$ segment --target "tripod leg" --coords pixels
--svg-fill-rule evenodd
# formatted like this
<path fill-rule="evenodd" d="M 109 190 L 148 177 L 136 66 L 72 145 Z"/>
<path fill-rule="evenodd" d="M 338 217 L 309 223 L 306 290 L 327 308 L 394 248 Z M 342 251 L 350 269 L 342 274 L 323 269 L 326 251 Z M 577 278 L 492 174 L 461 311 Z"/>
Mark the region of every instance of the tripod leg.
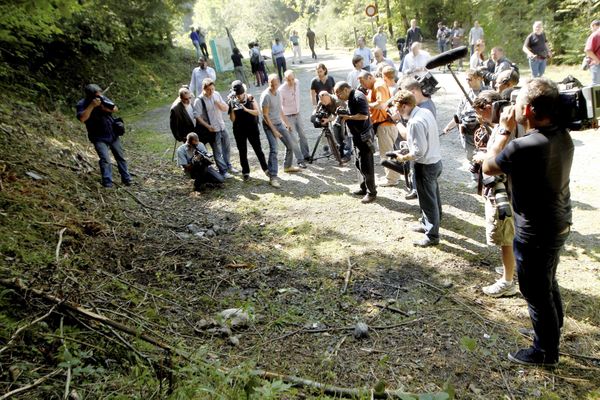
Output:
<path fill-rule="evenodd" d="M 327 130 L 325 133 L 328 144 L 329 144 L 331 153 L 339 164 L 341 165 L 342 163 L 338 144 L 330 130 Z"/>
<path fill-rule="evenodd" d="M 313 164 L 311 163 L 313 162 L 315 158 L 315 154 L 318 148 L 318 146 L 323 135 L 323 131 L 322 131 L 315 144 L 313 150 L 311 154 L 309 163 Z"/>

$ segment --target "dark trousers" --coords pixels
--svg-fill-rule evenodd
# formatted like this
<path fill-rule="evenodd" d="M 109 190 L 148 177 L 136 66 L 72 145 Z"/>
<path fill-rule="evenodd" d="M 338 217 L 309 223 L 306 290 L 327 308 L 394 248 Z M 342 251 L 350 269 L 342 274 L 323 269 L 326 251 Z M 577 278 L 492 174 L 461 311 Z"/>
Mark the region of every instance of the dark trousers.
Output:
<path fill-rule="evenodd" d="M 280 81 L 281 82 L 283 82 L 283 75 L 286 69 L 287 69 L 286 65 L 286 61 L 285 57 L 279 57 L 274 61 L 276 61 L 276 65 L 278 74 Z"/>
<path fill-rule="evenodd" d="M 415 174 L 414 178 L 418 197 L 419 204 L 422 214 L 420 221 L 425 231 L 426 236 L 433 241 L 439 241 L 439 229 L 442 213 L 441 199 L 439 190 L 438 179 L 442 172 L 443 167 L 441 160 L 433 164 L 423 164 L 415 162 Z"/>
<path fill-rule="evenodd" d="M 249 174 L 250 170 L 247 154 L 248 149 L 246 144 L 249 142 L 253 149 L 259 161 L 262 170 L 266 171 L 268 168 L 264 153 L 263 153 L 260 141 L 260 133 L 257 125 L 252 127 L 236 128 L 233 131 L 240 158 L 240 162 L 243 174 Z"/>
<path fill-rule="evenodd" d="M 535 334 L 533 345 L 535 349 L 545 352 L 548 360 L 552 361 L 557 359 L 559 346 L 560 330 L 563 325 L 563 310 L 560 292 L 556 277 L 556 271 L 559 260 L 559 254 L 569 234 L 568 230 L 562 234 L 558 234 L 550 239 L 543 239 L 535 238 L 530 240 L 515 237 L 513 245 L 520 290 L 527 302 L 530 316 Z"/>
<path fill-rule="evenodd" d="M 206 43 L 200 43 L 200 45 L 199 45 L 203 56 L 208 60 L 209 56 Z"/>
<path fill-rule="evenodd" d="M 317 56 L 315 52 L 314 47 L 315 44 L 310 42 L 309 41 L 309 46 L 312 53 L 312 57 L 313 59 L 317 59 Z"/>
<path fill-rule="evenodd" d="M 369 146 L 358 138 L 353 137 L 354 145 L 358 151 L 358 156 L 355 164 L 357 169 L 360 171 L 362 178 L 360 185 L 360 189 L 372 195 L 376 195 L 377 192 L 375 183 L 374 164 L 374 157 L 373 152 Z"/>
<path fill-rule="evenodd" d="M 189 176 L 195 180 L 194 185 L 195 190 L 201 190 L 205 184 L 222 184 L 224 181 L 224 177 L 212 167 L 209 165 L 198 162 L 194 162 L 192 169 Z"/>

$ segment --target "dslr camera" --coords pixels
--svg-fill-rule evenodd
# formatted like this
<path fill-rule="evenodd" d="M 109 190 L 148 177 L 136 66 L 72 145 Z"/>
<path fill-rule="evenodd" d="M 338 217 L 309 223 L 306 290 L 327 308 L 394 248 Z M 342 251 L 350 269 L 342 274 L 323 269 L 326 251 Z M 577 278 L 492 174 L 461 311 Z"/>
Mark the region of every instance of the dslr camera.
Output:
<path fill-rule="evenodd" d="M 101 100 L 101 105 L 110 110 L 113 110 L 115 107 L 115 103 L 106 97 L 102 95 L 98 96 L 95 97 Z"/>
<path fill-rule="evenodd" d="M 243 109 L 243 107 L 237 96 L 234 90 L 231 90 L 227 97 L 228 101 L 231 106 L 233 110 L 239 110 Z"/>
<path fill-rule="evenodd" d="M 512 210 L 506 189 L 505 183 L 507 180 L 506 175 L 499 175 L 497 176 L 486 176 L 483 180 L 483 185 L 487 188 L 491 189 L 494 196 L 494 198 L 498 212 L 498 218 L 501 220 L 512 216 Z"/>
<path fill-rule="evenodd" d="M 197 150 L 194 151 L 194 156 L 192 160 L 192 163 L 197 165 L 201 167 L 206 167 L 212 164 L 213 164 L 212 156 L 207 153 Z"/>

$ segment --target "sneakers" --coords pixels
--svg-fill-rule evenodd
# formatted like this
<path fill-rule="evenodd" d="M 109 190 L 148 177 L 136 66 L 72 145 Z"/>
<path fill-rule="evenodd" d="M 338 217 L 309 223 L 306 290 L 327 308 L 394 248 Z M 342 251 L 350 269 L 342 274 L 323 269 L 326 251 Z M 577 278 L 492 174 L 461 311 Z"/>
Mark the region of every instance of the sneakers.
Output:
<path fill-rule="evenodd" d="M 299 163 L 298 161 L 298 167 L 302 169 L 306 169 L 307 167 L 307 166 L 304 162 L 300 161 Z"/>
<path fill-rule="evenodd" d="M 240 171 L 233 167 L 230 167 L 228 170 L 229 173 L 234 174 L 239 174 L 240 172 Z"/>
<path fill-rule="evenodd" d="M 493 297 L 513 296 L 517 294 L 518 292 L 517 286 L 512 281 L 510 282 L 506 281 L 502 278 L 491 285 L 483 287 L 482 290 L 486 295 Z"/>
<path fill-rule="evenodd" d="M 498 266 L 500 267 L 495 267 L 494 271 L 498 274 L 501 275 L 505 274 L 504 273 L 504 267 L 502 266 Z"/>
<path fill-rule="evenodd" d="M 405 199 L 408 200 L 416 199 L 418 196 L 416 190 L 413 190 L 411 191 L 405 195 Z"/>
<path fill-rule="evenodd" d="M 376 199 L 376 195 L 371 194 L 367 194 L 361 199 L 361 203 L 366 204 L 374 202 Z"/>
<path fill-rule="evenodd" d="M 235 177 L 228 172 L 226 172 L 222 175 L 224 179 L 231 179 Z"/>
<path fill-rule="evenodd" d="M 352 195 L 359 196 L 363 196 L 367 194 L 366 190 L 360 189 L 355 191 L 354 192 L 353 190 Z"/>
<path fill-rule="evenodd" d="M 413 245 L 417 247 L 426 247 L 435 246 L 439 244 L 439 240 L 434 240 L 430 239 L 427 237 L 424 238 L 424 239 L 416 241 L 413 241 Z"/>
<path fill-rule="evenodd" d="M 281 186 L 281 185 L 278 178 L 276 177 L 271 177 L 270 180 L 270 185 L 276 188 L 280 188 Z"/>
<path fill-rule="evenodd" d="M 285 174 L 286 173 L 296 173 L 301 171 L 301 169 L 297 167 L 291 166 L 284 169 Z"/>
<path fill-rule="evenodd" d="M 558 355 L 554 356 L 550 356 L 545 352 L 531 347 L 526 349 L 521 349 L 516 352 L 512 353 L 508 353 L 508 359 L 513 362 L 524 365 L 532 366 L 553 367 L 558 366 Z"/>
<path fill-rule="evenodd" d="M 410 230 L 414 232 L 421 233 L 425 233 L 425 228 L 420 224 L 415 224 L 410 226 Z"/>

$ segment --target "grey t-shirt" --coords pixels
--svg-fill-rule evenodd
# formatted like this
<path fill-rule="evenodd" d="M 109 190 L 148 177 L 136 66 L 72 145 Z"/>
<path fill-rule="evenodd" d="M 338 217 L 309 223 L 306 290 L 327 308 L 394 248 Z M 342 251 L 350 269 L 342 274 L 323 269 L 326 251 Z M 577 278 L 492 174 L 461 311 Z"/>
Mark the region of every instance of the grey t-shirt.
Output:
<path fill-rule="evenodd" d="M 434 164 L 441 160 L 441 150 L 439 140 L 439 134 L 437 124 L 433 115 L 429 110 L 416 106 L 411 113 L 407 126 L 408 131 L 407 140 L 410 149 L 416 157 L 415 162 L 422 164 Z"/>
<path fill-rule="evenodd" d="M 277 91 L 273 95 L 268 87 L 261 95 L 260 102 L 261 110 L 264 106 L 269 108 L 268 115 L 269 119 L 273 124 L 277 124 L 282 123 L 281 116 L 281 101 L 279 93 Z"/>

